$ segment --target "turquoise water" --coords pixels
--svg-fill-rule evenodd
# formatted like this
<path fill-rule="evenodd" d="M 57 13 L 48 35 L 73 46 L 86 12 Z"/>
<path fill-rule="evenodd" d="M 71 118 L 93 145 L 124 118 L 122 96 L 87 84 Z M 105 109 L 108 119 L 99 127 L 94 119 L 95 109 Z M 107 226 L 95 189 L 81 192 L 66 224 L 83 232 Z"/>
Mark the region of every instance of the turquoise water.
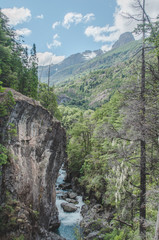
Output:
<path fill-rule="evenodd" d="M 81 196 L 78 196 L 77 199 L 79 203 L 75 205 L 78 207 L 78 208 L 76 212 L 70 213 L 64 212 L 62 206 L 61 208 L 61 203 L 66 201 L 60 198 L 66 191 L 61 190 L 57 190 L 56 199 L 56 205 L 58 209 L 59 213 L 59 218 L 61 222 L 61 224 L 57 232 L 59 235 L 65 238 L 67 239 L 65 240 L 77 240 L 76 233 L 80 231 L 80 222 L 82 219 L 82 217 L 80 213 L 82 205 L 84 205 L 83 201 Z M 65 170 L 61 169 L 59 173 L 59 176 L 57 180 L 57 187 L 58 189 L 58 185 L 64 183 L 64 179 L 66 175 L 66 174 Z"/>

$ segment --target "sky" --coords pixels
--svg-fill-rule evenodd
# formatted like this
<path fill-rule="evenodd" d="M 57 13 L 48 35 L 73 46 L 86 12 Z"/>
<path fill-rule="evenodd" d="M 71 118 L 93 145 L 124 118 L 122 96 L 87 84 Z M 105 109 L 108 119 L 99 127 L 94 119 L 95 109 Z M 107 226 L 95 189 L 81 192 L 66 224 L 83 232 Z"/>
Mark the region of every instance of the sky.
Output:
<path fill-rule="evenodd" d="M 34 42 L 36 44 L 37 54 L 39 62 L 39 65 L 46 65 L 59 63 L 69 56 L 76 53 L 81 53 L 87 50 L 91 50 L 91 51 L 99 49 L 106 51 L 110 50 L 112 45 L 119 37 L 122 33 L 133 30 L 137 23 L 123 16 L 127 13 L 134 15 L 138 14 L 137 9 L 133 7 L 134 0 L 0 0 L 0 9 L 9 18 L 9 24 L 16 32 L 17 36 L 23 36 L 24 41 L 23 45 L 28 47 L 30 50 Z M 146 0 L 146 11 L 153 19 L 159 14 L 159 0 Z M 87 58 L 93 58 L 95 54 L 90 54 Z"/>

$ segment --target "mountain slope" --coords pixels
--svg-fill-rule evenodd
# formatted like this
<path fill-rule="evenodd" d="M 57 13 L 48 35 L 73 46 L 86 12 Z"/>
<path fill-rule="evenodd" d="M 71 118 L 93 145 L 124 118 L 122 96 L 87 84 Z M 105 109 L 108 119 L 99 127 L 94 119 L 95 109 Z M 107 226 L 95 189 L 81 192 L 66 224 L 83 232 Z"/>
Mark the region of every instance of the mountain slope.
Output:
<path fill-rule="evenodd" d="M 123 46 L 124 45 L 130 42 L 135 41 L 134 37 L 131 32 L 126 32 L 122 34 L 121 35 L 119 38 L 119 40 L 118 40 L 113 44 L 112 49 Z"/>
<path fill-rule="evenodd" d="M 85 53 L 79 53 L 72 55 L 59 64 L 58 64 L 51 66 L 50 71 L 50 80 L 51 84 L 56 84 L 75 77 L 84 75 L 90 71 L 94 70 L 101 69 L 112 66 L 112 65 L 117 64 L 126 60 L 133 56 L 138 50 L 140 47 L 140 41 L 134 41 L 129 37 L 130 43 L 129 41 L 126 45 L 123 37 L 122 40 L 124 45 L 120 47 L 114 48 L 108 52 L 104 53 L 100 50 L 94 51 L 95 52 L 87 51 L 83 52 Z M 42 82 L 47 82 L 48 76 L 48 66 L 44 66 L 46 67 L 39 67 L 39 80 Z M 121 42 L 120 40 L 120 44 L 122 45 Z"/>
<path fill-rule="evenodd" d="M 94 109 L 100 106 L 104 103 L 108 101 L 117 89 L 121 86 L 131 73 L 131 63 L 128 67 L 126 62 L 130 62 L 138 51 L 139 53 L 140 46 L 140 42 L 135 41 L 125 45 L 121 47 L 108 52 L 99 57 L 94 58 L 94 59 L 81 67 L 83 74 L 78 74 L 74 76 L 74 78 L 64 81 L 56 85 L 56 93 L 58 97 L 58 104 L 63 103 L 66 105 L 72 105 L 80 107 L 87 109 Z"/>
<path fill-rule="evenodd" d="M 67 76 L 71 75 L 73 70 L 77 68 L 75 67 L 83 64 L 93 58 L 102 54 L 103 53 L 101 50 L 91 51 L 88 50 L 82 53 L 77 53 L 70 56 L 60 63 L 59 64 L 51 65 L 50 67 L 50 71 L 51 81 L 53 82 L 60 81 L 60 75 L 62 75 L 62 77 L 66 75 Z M 42 82 L 46 82 L 48 77 L 48 72 L 49 66 L 39 66 L 39 73 L 38 73 L 40 81 Z"/>

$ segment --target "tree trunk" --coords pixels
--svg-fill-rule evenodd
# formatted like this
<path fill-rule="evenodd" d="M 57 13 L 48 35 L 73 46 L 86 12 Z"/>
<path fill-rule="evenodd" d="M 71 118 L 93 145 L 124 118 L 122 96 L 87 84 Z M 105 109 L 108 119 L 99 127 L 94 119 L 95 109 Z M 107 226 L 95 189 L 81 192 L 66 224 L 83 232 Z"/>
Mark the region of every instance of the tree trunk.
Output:
<path fill-rule="evenodd" d="M 49 64 L 48 75 L 48 93 L 50 90 L 50 66 Z"/>
<path fill-rule="evenodd" d="M 159 207 L 158 210 L 157 219 L 156 223 L 155 236 L 155 240 L 159 240 Z"/>
<path fill-rule="evenodd" d="M 145 0 L 143 0 L 143 34 L 142 53 L 142 59 L 141 78 L 141 93 L 140 97 L 141 103 L 141 132 L 140 151 L 140 235 L 142 240 L 146 240 L 146 228 L 145 224 L 146 214 L 146 150 L 145 131 L 145 11 Z"/>
<path fill-rule="evenodd" d="M 159 56 L 157 56 L 158 69 L 158 74 L 159 72 Z"/>

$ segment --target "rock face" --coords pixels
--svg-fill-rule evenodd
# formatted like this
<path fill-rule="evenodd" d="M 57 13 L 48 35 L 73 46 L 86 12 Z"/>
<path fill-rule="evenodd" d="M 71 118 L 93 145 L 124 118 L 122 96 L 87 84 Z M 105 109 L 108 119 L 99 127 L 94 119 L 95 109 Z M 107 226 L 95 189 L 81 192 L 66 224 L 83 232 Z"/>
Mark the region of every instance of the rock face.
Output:
<path fill-rule="evenodd" d="M 47 110 L 42 107 L 39 103 L 11 89 L 7 89 L 5 93 L 0 93 L 0 103 L 8 90 L 11 90 L 15 99 L 16 103 L 7 120 L 1 136 L 0 142 L 4 142 L 10 153 L 9 163 L 3 167 L 2 174 L 0 181 L 0 189 L 1 193 L 0 198 L 0 204 L 4 206 L 10 202 L 11 204 L 16 203 L 13 207 L 14 211 L 17 207 L 17 212 L 15 211 L 14 221 L 19 225 L 23 225 L 19 233 L 19 230 L 14 229 L 14 234 L 18 233 L 18 237 L 21 232 L 25 239 L 47 239 L 49 236 L 48 230 L 53 230 L 59 226 L 58 214 L 55 202 L 56 198 L 55 185 L 59 170 L 66 157 L 65 152 L 66 138 L 64 129 L 61 127 L 60 122 L 53 118 Z M 17 131 L 17 136 L 6 138 L 7 134 L 7 128 L 11 122 Z M 12 232 L 11 231 L 6 234 L 1 228 L 0 236 L 4 235 L 6 240 L 8 235 L 11 236 Z M 48 239 L 61 239 L 58 237 L 52 237 Z M 24 225 L 28 225 L 27 234 Z M 22 217 L 19 217 L 21 210 Z"/>
<path fill-rule="evenodd" d="M 117 48 L 126 44 L 135 40 L 131 32 L 127 32 L 122 34 L 121 34 L 118 41 L 116 41 L 112 47 L 113 49 L 116 48 Z"/>

